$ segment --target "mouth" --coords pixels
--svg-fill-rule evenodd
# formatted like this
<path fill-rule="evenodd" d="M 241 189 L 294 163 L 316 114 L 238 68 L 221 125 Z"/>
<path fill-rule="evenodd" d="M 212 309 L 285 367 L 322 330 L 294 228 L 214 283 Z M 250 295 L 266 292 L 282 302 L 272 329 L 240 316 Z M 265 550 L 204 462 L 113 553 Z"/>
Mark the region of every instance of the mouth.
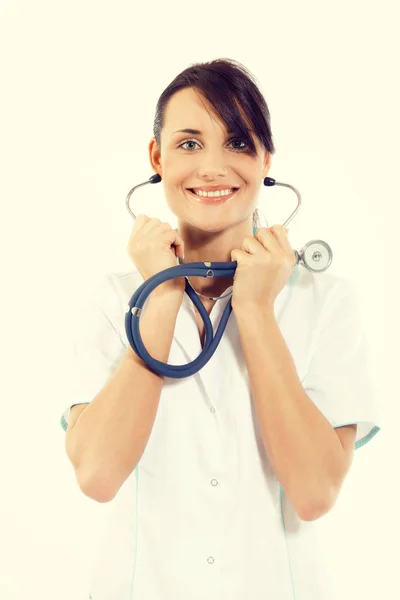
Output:
<path fill-rule="evenodd" d="M 229 200 L 235 195 L 239 188 L 232 188 L 233 192 L 227 195 L 210 197 L 206 196 L 201 196 L 195 193 L 193 189 L 189 189 L 185 190 L 188 192 L 189 196 L 201 204 L 221 204 Z"/>

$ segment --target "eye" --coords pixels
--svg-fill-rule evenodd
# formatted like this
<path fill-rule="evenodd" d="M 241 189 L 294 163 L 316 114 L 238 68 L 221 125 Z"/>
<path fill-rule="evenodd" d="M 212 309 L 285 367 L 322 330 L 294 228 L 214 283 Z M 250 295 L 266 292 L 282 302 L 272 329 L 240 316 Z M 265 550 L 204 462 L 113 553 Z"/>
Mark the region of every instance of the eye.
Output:
<path fill-rule="evenodd" d="M 244 146 L 244 147 L 239 148 L 235 148 L 235 149 L 240 151 L 248 148 L 248 144 L 243 140 L 239 138 L 234 138 L 228 143 L 237 142 L 235 141 L 240 142 L 245 145 Z"/>
<path fill-rule="evenodd" d="M 244 150 L 247 150 L 248 146 L 248 144 L 243 140 L 239 138 L 232 138 L 228 143 L 228 144 L 232 144 L 232 142 L 240 142 L 245 145 L 240 148 L 232 148 L 236 151 L 240 152 Z M 193 139 L 189 140 L 187 140 L 181 143 L 178 147 L 182 147 L 186 144 L 193 143 L 198 145 L 197 141 Z M 187 150 L 192 151 L 191 149 L 187 148 L 182 148 Z"/>
<path fill-rule="evenodd" d="M 188 140 L 183 142 L 177 147 L 182 147 L 186 144 L 191 144 L 189 143 L 196 144 L 198 143 L 194 140 Z M 185 148 L 183 149 L 187 149 L 189 148 Z"/>

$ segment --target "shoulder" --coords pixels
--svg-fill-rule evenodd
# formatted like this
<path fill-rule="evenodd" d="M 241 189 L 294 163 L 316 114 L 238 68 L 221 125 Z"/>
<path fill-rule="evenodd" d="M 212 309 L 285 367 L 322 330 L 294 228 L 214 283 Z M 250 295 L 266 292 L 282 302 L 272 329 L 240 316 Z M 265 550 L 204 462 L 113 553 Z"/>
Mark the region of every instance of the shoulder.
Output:
<path fill-rule="evenodd" d="M 135 266 L 134 268 L 125 271 L 115 272 L 109 272 L 104 275 L 103 279 L 104 285 L 105 297 L 112 297 L 119 302 L 120 307 L 122 307 L 125 313 L 130 299 L 134 293 L 144 282 L 144 280 Z"/>
<path fill-rule="evenodd" d="M 292 296 L 298 301 L 303 301 L 308 303 L 315 309 L 320 309 L 338 299 L 353 298 L 357 295 L 355 284 L 351 279 L 328 270 L 323 272 L 312 272 L 302 266 L 297 266 L 296 272 L 293 276 L 293 281 L 290 280 L 293 291 Z"/>
<path fill-rule="evenodd" d="M 116 272 L 106 272 L 97 279 L 93 285 L 87 302 L 84 303 L 80 313 L 80 322 L 81 326 L 90 319 L 94 320 L 99 318 L 107 320 L 119 335 L 127 348 L 128 343 L 125 332 L 125 317 L 131 297 L 144 281 L 138 270 L 135 267 L 129 270 Z"/>
<path fill-rule="evenodd" d="M 298 290 L 303 290 L 313 294 L 317 294 L 324 297 L 330 294 L 334 290 L 346 289 L 349 286 L 353 285 L 351 280 L 344 276 L 329 270 L 321 272 L 313 272 L 302 266 L 298 266 L 294 269 L 293 276 L 290 278 L 293 279 L 293 287 Z"/>

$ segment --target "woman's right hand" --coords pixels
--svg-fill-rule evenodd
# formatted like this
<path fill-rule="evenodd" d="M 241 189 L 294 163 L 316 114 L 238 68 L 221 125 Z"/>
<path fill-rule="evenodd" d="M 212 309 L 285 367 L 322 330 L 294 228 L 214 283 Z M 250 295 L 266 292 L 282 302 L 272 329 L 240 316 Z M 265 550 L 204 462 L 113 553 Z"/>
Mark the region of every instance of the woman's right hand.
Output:
<path fill-rule="evenodd" d="M 177 257 L 183 258 L 184 254 L 184 243 L 178 232 L 171 228 L 169 224 L 165 222 L 161 222 L 158 218 L 150 218 L 140 213 L 136 218 L 128 244 L 128 254 L 145 281 L 154 275 L 168 268 L 177 266 Z M 174 290 L 184 292 L 185 288 L 185 277 L 178 277 L 165 282 L 153 290 L 155 292 L 163 287 L 163 291 Z"/>

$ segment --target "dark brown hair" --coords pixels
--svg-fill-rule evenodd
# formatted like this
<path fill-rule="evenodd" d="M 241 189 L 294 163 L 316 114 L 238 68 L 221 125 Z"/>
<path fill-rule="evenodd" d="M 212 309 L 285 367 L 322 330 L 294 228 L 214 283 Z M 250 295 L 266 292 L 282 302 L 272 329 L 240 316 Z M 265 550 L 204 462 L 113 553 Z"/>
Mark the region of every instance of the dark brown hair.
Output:
<path fill-rule="evenodd" d="M 154 136 L 159 147 L 161 147 L 161 131 L 163 127 L 166 106 L 171 96 L 178 91 L 185 88 L 195 88 L 209 101 L 226 125 L 228 130 L 234 131 L 246 143 L 251 155 L 256 156 L 257 152 L 253 139 L 249 133 L 250 128 L 269 154 L 274 154 L 275 150 L 270 123 L 270 113 L 266 102 L 256 83 L 254 76 L 240 63 L 231 59 L 215 59 L 215 60 L 191 65 L 179 74 L 175 78 L 162 93 L 157 103 L 153 127 Z M 256 210 L 253 216 L 253 226 L 257 227 Z M 242 116 L 240 109 L 242 109 L 246 118 Z"/>

